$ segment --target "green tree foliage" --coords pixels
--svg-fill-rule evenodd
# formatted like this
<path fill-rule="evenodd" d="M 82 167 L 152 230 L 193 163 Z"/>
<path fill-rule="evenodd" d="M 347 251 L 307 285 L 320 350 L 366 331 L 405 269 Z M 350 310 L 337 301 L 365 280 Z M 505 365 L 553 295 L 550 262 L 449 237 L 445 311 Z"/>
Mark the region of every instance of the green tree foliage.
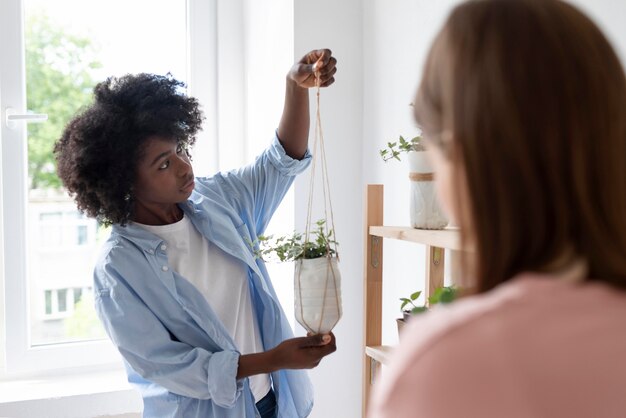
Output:
<path fill-rule="evenodd" d="M 50 116 L 46 123 L 28 125 L 28 151 L 30 188 L 61 188 L 61 183 L 55 172 L 54 157 L 52 151 L 54 142 L 59 138 L 65 125 L 78 110 L 89 102 L 95 82 L 92 77 L 93 70 L 102 67 L 96 58 L 97 49 L 87 36 L 68 34 L 64 28 L 56 26 L 43 14 L 30 15 L 25 25 L 25 47 L 27 102 L 27 108 L 37 113 L 46 113 Z"/>

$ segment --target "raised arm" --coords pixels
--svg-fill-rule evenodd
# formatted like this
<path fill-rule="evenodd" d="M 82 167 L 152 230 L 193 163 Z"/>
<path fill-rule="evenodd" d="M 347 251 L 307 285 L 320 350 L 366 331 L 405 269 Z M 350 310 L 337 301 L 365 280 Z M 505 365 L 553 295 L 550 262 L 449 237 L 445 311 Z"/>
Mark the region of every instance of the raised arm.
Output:
<path fill-rule="evenodd" d="M 299 61 L 293 65 L 287 76 L 284 108 L 278 129 L 278 137 L 287 154 L 293 159 L 302 159 L 307 149 L 310 121 L 309 100 L 308 89 L 316 86 L 315 72 L 319 71 L 320 75 L 321 87 L 327 87 L 333 83 L 336 70 L 336 60 L 329 49 L 312 50 Z"/>

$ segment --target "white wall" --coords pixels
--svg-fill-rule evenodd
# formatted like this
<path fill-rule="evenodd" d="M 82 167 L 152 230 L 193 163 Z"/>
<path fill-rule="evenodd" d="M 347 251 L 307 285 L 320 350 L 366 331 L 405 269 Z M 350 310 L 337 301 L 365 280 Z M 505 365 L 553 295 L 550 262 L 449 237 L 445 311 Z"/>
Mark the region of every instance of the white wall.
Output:
<path fill-rule="evenodd" d="M 295 61 L 293 50 L 293 0 L 243 0 L 244 6 L 243 26 L 245 30 L 243 55 L 245 64 L 244 78 L 246 99 L 245 106 L 246 133 L 244 142 L 246 152 L 245 161 L 250 162 L 265 149 L 278 126 L 283 108 L 287 73 Z M 293 263 L 268 263 L 267 267 L 283 309 L 293 325 L 295 321 L 294 317 L 293 288 Z M 292 188 L 288 193 L 274 215 L 266 233 L 280 236 L 291 233 L 294 228 L 294 192 Z"/>
<path fill-rule="evenodd" d="M 406 160 L 383 162 L 377 152 L 389 141 L 396 141 L 399 135 L 411 137 L 419 132 L 412 119 L 412 103 L 422 70 L 422 64 L 433 40 L 449 11 L 459 1 L 441 0 L 436 2 L 425 0 L 418 1 L 400 0 L 389 1 L 379 0 L 367 0 L 364 17 L 364 114 L 363 124 L 364 130 L 362 155 L 364 171 L 364 183 L 382 183 L 385 188 L 384 223 L 388 225 L 409 225 L 409 187 L 408 170 Z M 395 320 L 400 314 L 398 298 L 406 296 L 417 290 L 423 290 L 425 266 L 424 259 L 425 250 L 424 246 L 389 240 L 384 240 L 383 285 L 383 344 L 394 344 L 398 341 Z"/>
<path fill-rule="evenodd" d="M 339 61 L 336 85 L 322 94 L 322 111 L 332 183 L 338 236 L 341 245 L 344 305 L 344 317 L 336 329 L 338 351 L 311 373 L 316 388 L 316 404 L 313 417 L 351 418 L 360 416 L 361 405 L 362 284 L 362 218 L 364 185 L 370 183 L 385 184 L 385 208 L 384 223 L 388 225 L 405 225 L 409 224 L 408 205 L 409 182 L 404 161 L 383 163 L 377 153 L 387 141 L 396 139 L 398 135 L 412 135 L 417 132 L 412 119 L 410 105 L 422 72 L 422 65 L 432 41 L 451 9 L 461 1 L 455 0 L 353 0 L 336 2 L 326 1 L 312 3 L 294 2 L 295 55 L 302 54 L 311 48 L 330 47 Z M 383 319 L 383 342 L 390 344 L 397 342 L 395 319 L 399 314 L 398 298 L 423 287 L 424 268 L 423 247 L 386 239 L 385 244 Z M 597 22 L 609 37 L 624 62 L 626 58 L 626 3 L 612 0 L 575 0 Z M 296 185 L 296 226 L 303 226 L 306 213 L 306 179 L 303 175 Z"/>
<path fill-rule="evenodd" d="M 450 10 L 461 1 L 451 0 L 430 1 L 392 0 L 366 0 L 364 17 L 364 76 L 363 152 L 364 182 L 369 183 L 381 183 L 385 185 L 385 225 L 408 225 L 408 192 L 409 184 L 405 164 L 394 161 L 383 163 L 376 153 L 389 140 L 395 139 L 399 134 L 410 135 L 416 132 L 412 119 L 410 104 L 422 73 L 422 66 L 431 43 Z M 399 311 L 398 298 L 422 287 L 424 264 L 421 258 L 414 264 L 416 250 L 414 245 L 386 240 L 384 274 L 386 278 L 394 277 L 393 281 L 384 281 L 383 322 L 383 339 L 385 343 L 394 343 L 397 339 L 393 322 Z M 606 34 L 621 57 L 626 63 L 626 3 L 609 0 L 576 0 L 572 2 L 590 15 Z M 414 274 L 420 275 L 416 280 Z"/>

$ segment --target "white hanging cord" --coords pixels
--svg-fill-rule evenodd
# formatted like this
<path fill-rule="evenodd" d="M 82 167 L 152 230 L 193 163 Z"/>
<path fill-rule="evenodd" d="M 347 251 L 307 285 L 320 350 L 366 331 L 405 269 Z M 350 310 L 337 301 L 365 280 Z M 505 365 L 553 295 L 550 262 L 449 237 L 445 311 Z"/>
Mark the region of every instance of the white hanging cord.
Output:
<path fill-rule="evenodd" d="M 330 208 L 331 231 L 333 231 L 334 250 L 337 258 L 339 261 L 339 255 L 336 242 L 336 232 L 330 190 L 328 171 L 323 132 L 321 122 L 320 98 L 321 76 L 320 71 L 315 71 L 316 87 L 316 120 L 314 132 L 313 157 L 309 193 L 309 199 L 306 230 L 305 245 L 308 243 L 308 235 L 310 228 L 312 209 L 312 200 L 314 192 L 314 187 L 316 163 L 316 157 L 319 145 L 319 155 L 322 174 L 322 187 L 324 203 L 324 214 L 325 218 L 324 231 L 328 236 L 329 230 L 328 217 Z M 330 244 L 327 244 L 327 257 L 331 257 L 330 250 Z"/>
<path fill-rule="evenodd" d="M 313 329 L 304 318 L 302 293 L 301 276 L 303 262 L 309 242 L 309 236 L 311 229 L 311 222 L 316 166 L 316 156 L 319 148 L 319 155 L 322 173 L 322 186 L 324 201 L 324 210 L 325 220 L 323 232 L 328 236 L 329 234 L 328 217 L 328 209 L 330 209 L 331 229 L 333 232 L 334 249 L 337 260 L 339 261 L 339 255 L 336 242 L 334 217 L 331 199 L 327 165 L 321 121 L 320 100 L 321 75 L 319 71 L 315 71 L 316 89 L 316 121 L 314 133 L 313 153 L 311 175 L 309 186 L 309 196 L 307 208 L 307 217 L 305 229 L 305 234 L 304 253 L 299 261 L 300 265 L 297 277 L 300 301 L 300 315 L 304 323 L 302 324 L 309 332 L 315 332 L 320 329 L 323 322 L 325 310 L 325 303 L 328 291 L 329 278 L 332 274 L 337 312 L 341 309 L 339 305 L 339 295 L 337 289 L 337 280 L 335 272 L 332 266 L 332 258 L 330 244 L 326 244 L 326 257 L 327 261 L 326 278 L 324 289 L 322 310 L 317 330 Z"/>
<path fill-rule="evenodd" d="M 318 88 L 317 91 L 317 104 L 316 131 L 319 132 L 320 147 L 321 151 L 322 177 L 322 183 L 323 185 L 325 220 L 328 220 L 328 209 L 330 209 L 331 229 L 333 233 L 334 248 L 336 256 L 339 262 L 339 255 L 336 242 L 334 216 L 330 194 L 329 180 L 325 150 L 324 138 L 321 123 L 321 118 L 319 100 L 319 75 L 316 75 Z M 328 236 L 328 229 L 329 227 L 328 222 L 325 222 L 326 233 Z M 327 248 L 327 254 L 329 257 L 330 248 Z M 330 247 L 329 243 L 328 247 Z"/>

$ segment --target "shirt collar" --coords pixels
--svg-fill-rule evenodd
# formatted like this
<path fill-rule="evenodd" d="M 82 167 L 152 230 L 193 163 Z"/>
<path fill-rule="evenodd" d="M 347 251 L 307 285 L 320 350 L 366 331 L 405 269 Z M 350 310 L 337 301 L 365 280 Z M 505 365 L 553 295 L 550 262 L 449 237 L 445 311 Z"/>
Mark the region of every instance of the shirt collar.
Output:
<path fill-rule="evenodd" d="M 112 230 L 114 234 L 117 234 L 133 242 L 143 250 L 150 253 L 154 253 L 163 242 L 161 238 L 154 234 L 130 222 L 125 226 L 113 225 Z"/>
<path fill-rule="evenodd" d="M 113 225 L 112 231 L 121 236 L 130 240 L 144 250 L 152 254 L 164 242 L 161 238 L 149 231 L 136 225 L 131 221 L 129 221 L 126 226 L 117 225 Z M 202 215 L 202 211 L 197 208 L 197 204 L 193 200 L 194 194 L 197 194 L 196 198 L 201 198 L 203 197 L 194 191 L 188 200 L 180 206 L 186 214 Z"/>

